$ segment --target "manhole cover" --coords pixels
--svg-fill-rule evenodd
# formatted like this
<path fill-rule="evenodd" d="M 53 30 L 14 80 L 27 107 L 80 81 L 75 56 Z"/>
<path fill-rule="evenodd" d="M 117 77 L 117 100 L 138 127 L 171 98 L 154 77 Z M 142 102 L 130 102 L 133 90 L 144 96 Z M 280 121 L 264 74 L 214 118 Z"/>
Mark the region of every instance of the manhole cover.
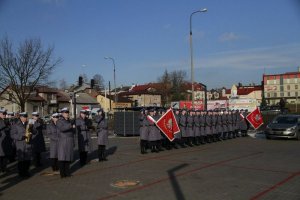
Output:
<path fill-rule="evenodd" d="M 119 180 L 111 184 L 111 186 L 119 188 L 125 188 L 132 187 L 136 186 L 140 184 L 140 181 L 134 180 Z"/>

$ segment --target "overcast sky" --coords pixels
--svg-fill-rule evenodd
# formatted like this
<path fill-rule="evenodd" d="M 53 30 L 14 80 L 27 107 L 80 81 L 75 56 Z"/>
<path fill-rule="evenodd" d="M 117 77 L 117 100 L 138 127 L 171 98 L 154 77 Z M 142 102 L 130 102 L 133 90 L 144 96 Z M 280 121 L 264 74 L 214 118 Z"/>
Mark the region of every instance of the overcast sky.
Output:
<path fill-rule="evenodd" d="M 109 60 L 104 60 L 105 56 L 114 57 L 116 64 L 116 78 L 117 86 L 123 85 L 140 84 L 157 81 L 157 77 L 162 75 L 164 71 L 185 70 L 190 81 L 189 17 L 191 13 L 201 8 L 207 8 L 208 12 L 194 14 L 192 23 L 195 73 L 195 81 L 205 83 L 209 88 L 222 87 L 231 87 L 232 84 L 240 82 L 244 84 L 261 82 L 263 73 L 269 74 L 296 71 L 300 63 L 300 4 L 298 0 L 200 0 L 56 0 L 0 0 L 0 38 L 6 35 L 16 43 L 27 38 L 40 38 L 45 45 L 55 45 L 55 55 L 65 61 L 57 68 L 50 78 L 57 81 L 64 79 L 69 83 L 75 83 L 79 74 L 86 73 L 90 78 L 97 73 L 103 75 L 106 85 L 110 80 L 113 84 L 113 63 Z"/>

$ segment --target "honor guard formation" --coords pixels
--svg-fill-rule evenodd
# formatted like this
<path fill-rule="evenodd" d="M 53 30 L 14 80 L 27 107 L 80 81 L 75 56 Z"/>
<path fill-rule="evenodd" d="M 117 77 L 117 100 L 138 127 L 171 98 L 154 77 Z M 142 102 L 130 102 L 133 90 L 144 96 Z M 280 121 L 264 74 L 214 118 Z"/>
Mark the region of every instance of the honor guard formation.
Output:
<path fill-rule="evenodd" d="M 171 143 L 155 124 L 154 120 L 157 121 L 165 113 L 164 109 L 152 109 L 142 109 L 140 115 L 140 146 L 141 154 L 146 154 L 149 148 L 151 152 L 155 152 L 157 153 L 164 150 L 178 149 L 179 147 L 183 148 L 202 145 L 209 143 L 247 136 L 249 125 L 246 119 L 248 112 L 247 110 L 213 110 L 205 111 L 190 109 L 192 110 L 180 109 L 173 109 L 177 123 L 181 131 L 174 135 L 175 138 Z"/>
<path fill-rule="evenodd" d="M 51 166 L 54 174 L 60 174 L 61 178 L 70 177 L 70 165 L 74 160 L 74 147 L 75 137 L 77 136 L 80 165 L 83 166 L 89 162 L 88 155 L 93 149 L 91 137 L 91 130 L 93 123 L 90 117 L 89 118 L 90 112 L 87 110 L 81 110 L 78 119 L 70 120 L 68 108 L 64 108 L 58 113 L 53 113 L 49 124 L 45 125 L 38 112 L 34 112 L 31 114 L 32 118 L 28 120 L 28 114 L 25 112 L 15 114 L 2 109 L 0 111 L 0 163 L 1 173 L 5 173 L 8 171 L 7 166 L 8 163 L 17 160 L 17 168 L 19 176 L 25 178 L 30 176 L 29 170 L 31 165 L 31 161 L 33 161 L 36 168 L 42 167 L 41 157 L 42 153 L 46 151 L 46 147 L 44 139 L 44 133 L 50 138 L 50 153 L 49 157 L 52 163 Z M 105 156 L 105 150 L 108 143 L 108 124 L 102 109 L 99 109 L 95 117 L 98 151 L 98 162 L 107 160 Z"/>

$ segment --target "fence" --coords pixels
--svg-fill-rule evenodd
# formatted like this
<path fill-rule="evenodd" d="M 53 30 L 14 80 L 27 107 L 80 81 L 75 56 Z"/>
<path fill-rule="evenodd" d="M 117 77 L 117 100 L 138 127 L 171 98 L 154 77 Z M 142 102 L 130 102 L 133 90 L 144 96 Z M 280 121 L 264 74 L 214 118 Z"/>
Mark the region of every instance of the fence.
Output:
<path fill-rule="evenodd" d="M 134 111 L 119 111 L 114 113 L 114 133 L 121 136 L 138 136 L 139 134 L 139 116 L 140 112 Z"/>

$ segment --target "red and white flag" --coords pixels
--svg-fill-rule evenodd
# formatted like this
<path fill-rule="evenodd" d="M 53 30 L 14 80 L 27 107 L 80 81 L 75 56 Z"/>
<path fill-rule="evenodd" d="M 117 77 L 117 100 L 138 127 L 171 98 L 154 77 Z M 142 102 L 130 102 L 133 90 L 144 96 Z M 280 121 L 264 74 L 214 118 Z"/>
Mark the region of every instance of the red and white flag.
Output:
<path fill-rule="evenodd" d="M 174 114 L 172 109 L 171 108 L 166 111 L 166 112 L 156 123 L 157 126 L 171 142 L 172 141 L 174 140 L 174 135 L 179 132 L 180 132 L 179 126 L 178 125 Z"/>
<path fill-rule="evenodd" d="M 255 129 L 259 128 L 263 123 L 263 118 L 261 113 L 259 109 L 258 110 L 258 106 L 256 109 L 246 116 L 246 118 L 249 122 L 254 128 Z"/>

